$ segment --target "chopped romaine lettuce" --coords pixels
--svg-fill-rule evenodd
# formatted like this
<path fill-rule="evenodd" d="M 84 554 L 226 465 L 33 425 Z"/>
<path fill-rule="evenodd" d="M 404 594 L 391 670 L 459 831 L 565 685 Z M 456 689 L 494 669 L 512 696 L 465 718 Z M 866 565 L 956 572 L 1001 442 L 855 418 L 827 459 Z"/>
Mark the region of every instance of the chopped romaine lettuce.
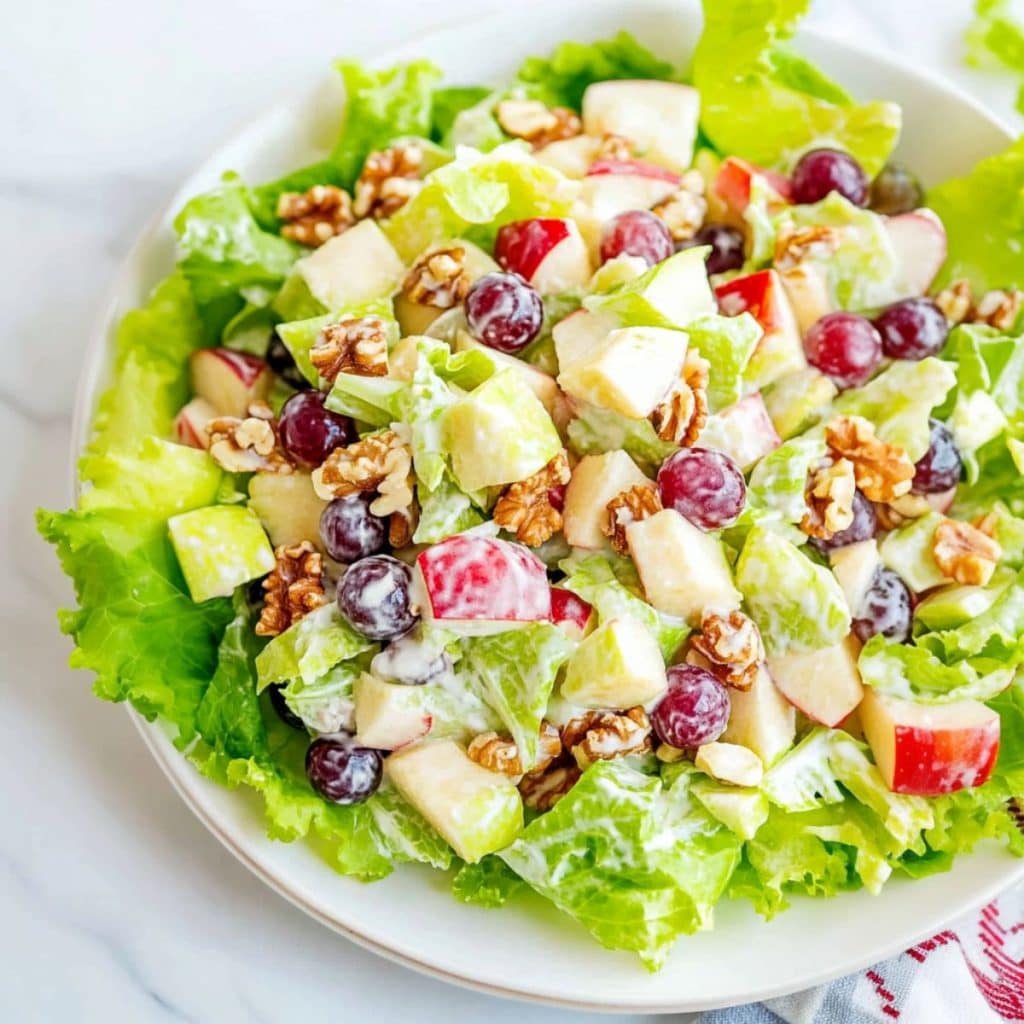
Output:
<path fill-rule="evenodd" d="M 577 455 L 598 454 L 619 449 L 625 450 L 642 468 L 650 469 L 659 466 L 678 446 L 661 440 L 648 419 L 629 419 L 616 411 L 585 403 L 577 403 L 575 418 L 570 421 L 568 428 L 569 444 Z"/>
<path fill-rule="evenodd" d="M 714 413 L 735 403 L 744 395 L 743 373 L 764 331 L 750 314 L 743 313 L 738 316 L 727 317 L 714 314 L 701 317 L 689 323 L 685 329 L 689 339 L 689 350 L 698 352 L 711 366 L 707 391 L 709 410 Z"/>
<path fill-rule="evenodd" d="M 417 495 L 420 506 L 420 518 L 413 537 L 414 544 L 433 544 L 479 525 L 485 521 L 484 517 L 473 504 L 471 497 L 461 490 L 448 473 L 445 473 L 435 489 L 429 490 L 419 483 L 417 487 Z"/>

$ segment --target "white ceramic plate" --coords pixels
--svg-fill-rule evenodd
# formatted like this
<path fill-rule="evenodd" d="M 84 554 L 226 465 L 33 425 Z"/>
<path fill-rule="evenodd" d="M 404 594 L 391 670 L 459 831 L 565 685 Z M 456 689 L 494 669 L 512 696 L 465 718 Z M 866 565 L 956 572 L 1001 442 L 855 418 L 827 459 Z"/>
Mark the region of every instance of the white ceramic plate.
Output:
<path fill-rule="evenodd" d="M 1024 864 L 993 848 L 962 860 L 951 873 L 913 883 L 895 879 L 878 898 L 860 892 L 828 900 L 795 899 L 793 908 L 767 925 L 743 905 L 721 906 L 714 931 L 683 939 L 661 974 L 648 975 L 633 955 L 603 951 L 582 929 L 539 899 L 524 899 L 498 912 L 465 906 L 451 898 L 444 875 L 408 866 L 381 882 L 366 886 L 333 873 L 302 844 L 277 844 L 265 838 L 258 801 L 249 794 L 221 789 L 199 776 L 175 750 L 164 730 L 135 716 L 141 734 L 177 791 L 206 826 L 253 872 L 307 913 L 369 949 L 435 976 L 492 993 L 527 998 L 568 1007 L 643 1012 L 701 1010 L 776 996 L 827 981 L 901 950 L 1024 877 Z M 172 215 L 185 199 L 211 185 L 223 169 L 236 169 L 252 182 L 271 178 L 320 154 L 336 134 L 341 97 L 337 86 L 326 82 L 254 121 L 194 174 L 138 243 L 116 282 L 104 316 L 94 332 L 78 398 L 74 452 L 84 443 L 95 401 L 109 368 L 113 327 L 173 265 Z M 405 48 L 376 56 L 376 63 L 426 56 L 443 66 L 451 82 L 498 82 L 508 77 L 525 55 L 546 51 L 563 39 L 597 39 L 625 27 L 662 55 L 678 63 L 686 59 L 700 30 L 696 4 L 658 0 L 564 0 L 518 8 L 507 15 L 436 34 Z M 893 99 L 903 104 L 906 126 L 899 154 L 929 182 L 962 172 L 1009 141 L 1010 133 L 968 98 L 940 80 L 902 68 L 889 59 L 810 33 L 800 39 L 803 50 L 858 95 Z"/>

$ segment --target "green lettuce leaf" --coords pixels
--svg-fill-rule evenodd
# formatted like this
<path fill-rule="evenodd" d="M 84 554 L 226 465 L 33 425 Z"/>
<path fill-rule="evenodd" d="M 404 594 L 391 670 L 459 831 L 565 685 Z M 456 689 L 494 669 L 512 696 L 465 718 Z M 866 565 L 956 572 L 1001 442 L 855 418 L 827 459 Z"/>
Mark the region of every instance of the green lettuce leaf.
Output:
<path fill-rule="evenodd" d="M 965 63 L 971 66 L 984 69 L 1001 69 L 1016 72 L 1020 82 L 1017 103 L 1017 110 L 1024 111 L 1024 25 L 1014 16 L 1012 0 L 975 0 L 974 17 L 964 34 L 965 50 Z"/>
<path fill-rule="evenodd" d="M 757 525 L 769 528 L 782 524 L 798 524 L 807 511 L 805 495 L 809 473 L 826 456 L 827 448 L 824 439 L 811 436 L 800 436 L 787 441 L 759 461 L 751 473 L 747 488 L 747 502 L 738 521 L 738 526 Z"/>
<path fill-rule="evenodd" d="M 340 662 L 322 674 L 306 681 L 300 676 L 283 686 L 283 696 L 287 705 L 312 731 L 320 733 L 334 733 L 351 730 L 354 723 L 354 711 L 353 688 L 356 681 L 367 666 L 368 658 L 358 657 L 352 660 Z"/>
<path fill-rule="evenodd" d="M 712 908 L 722 894 L 739 859 L 741 842 L 697 804 L 682 785 L 666 791 L 659 780 L 642 774 L 619 760 L 595 763 L 553 810 L 535 819 L 499 857 L 530 886 L 580 922 L 604 947 L 636 951 L 650 970 L 661 966 L 677 936 L 710 926 Z"/>
<path fill-rule="evenodd" d="M 811 0 L 706 0 L 704 7 L 705 28 L 693 57 L 693 83 L 701 92 L 701 128 L 719 152 L 737 155 L 763 165 L 789 167 L 804 150 L 823 145 L 835 145 L 852 153 L 872 177 L 881 169 L 898 139 L 901 120 L 899 108 L 885 101 L 858 105 L 822 73 L 783 45 L 791 37 Z"/>
<path fill-rule="evenodd" d="M 398 394 L 400 420 L 410 428 L 413 459 L 417 479 L 428 491 L 438 488 L 446 471 L 446 447 L 444 443 L 444 423 L 447 412 L 459 397 L 438 373 L 429 359 L 431 352 L 440 351 L 443 355 L 447 348 L 445 343 L 424 336 L 416 341 L 417 360 L 410 385 Z"/>
<path fill-rule="evenodd" d="M 463 864 L 453 879 L 452 890 L 456 898 L 463 902 L 491 908 L 500 907 L 518 891 L 522 889 L 525 883 L 496 855 L 488 855 L 475 864 Z"/>
<path fill-rule="evenodd" d="M 678 446 L 661 440 L 648 419 L 631 419 L 613 410 L 585 403 L 577 403 L 575 418 L 567 425 L 570 448 L 578 455 L 597 454 L 622 448 L 646 471 L 656 469 Z"/>
<path fill-rule="evenodd" d="M 698 318 L 686 326 L 690 349 L 698 351 L 710 364 L 709 380 L 707 395 L 710 411 L 714 413 L 735 403 L 743 396 L 743 373 L 763 334 L 762 328 L 750 314 L 744 312 L 738 316 L 728 317 L 715 314 Z"/>
<path fill-rule="evenodd" d="M 420 506 L 420 518 L 412 540 L 417 544 L 433 544 L 455 534 L 463 532 L 483 523 L 485 518 L 472 503 L 472 499 L 458 487 L 449 474 L 445 473 L 436 488 L 428 490 L 421 484 L 417 484 L 417 496 Z"/>
<path fill-rule="evenodd" d="M 476 106 L 492 94 L 492 90 L 485 86 L 452 86 L 434 90 L 432 100 L 431 125 L 431 138 L 438 142 L 445 141 L 451 131 L 457 117 L 462 113 Z"/>

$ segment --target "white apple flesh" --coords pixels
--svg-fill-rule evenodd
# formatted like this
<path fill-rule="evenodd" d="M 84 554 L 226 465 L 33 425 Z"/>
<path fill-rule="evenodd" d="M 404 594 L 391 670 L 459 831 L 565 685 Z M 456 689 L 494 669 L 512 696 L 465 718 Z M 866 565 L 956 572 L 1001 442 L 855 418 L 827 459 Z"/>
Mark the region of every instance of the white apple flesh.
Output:
<path fill-rule="evenodd" d="M 267 398 L 273 382 L 273 374 L 265 360 L 252 355 L 224 348 L 206 348 L 195 351 L 190 358 L 191 387 L 194 394 L 210 404 L 219 416 L 245 417 L 250 403 Z"/>
<path fill-rule="evenodd" d="M 925 295 L 947 258 L 947 236 L 942 222 L 934 212 L 925 207 L 915 211 L 886 218 L 885 225 L 898 264 L 898 277 L 903 281 L 907 295 Z"/>
<path fill-rule="evenodd" d="M 201 398 L 195 398 L 185 405 L 176 416 L 174 423 L 175 436 L 181 444 L 200 449 L 207 449 L 209 445 L 209 436 L 206 430 L 206 425 L 219 414 L 210 402 Z"/>
<path fill-rule="evenodd" d="M 729 688 L 730 714 L 728 726 L 720 738 L 723 742 L 744 745 L 758 756 L 765 766 L 770 764 L 793 745 L 796 727 L 795 709 L 779 691 L 766 667 L 762 663 L 749 690 L 744 691 Z"/>
<path fill-rule="evenodd" d="M 744 473 L 759 460 L 777 448 L 782 442 L 769 415 L 761 394 L 755 392 L 710 418 L 697 443 L 724 451 Z"/>
<path fill-rule="evenodd" d="M 933 796 L 982 785 L 988 780 L 996 763 L 1000 739 L 1000 719 L 997 713 L 978 701 L 968 700 L 939 705 L 923 705 L 881 694 L 869 689 L 860 708 L 864 732 L 880 771 L 890 789 L 898 793 Z"/>
<path fill-rule="evenodd" d="M 368 673 L 363 673 L 353 686 L 355 710 L 356 740 L 360 745 L 381 750 L 396 750 L 426 736 L 432 728 L 432 716 L 421 709 L 417 688 L 398 683 L 385 682 Z"/>
<path fill-rule="evenodd" d="M 499 230 L 495 246 L 495 255 L 500 265 L 526 279 L 534 289 L 543 294 L 554 294 L 586 285 L 590 278 L 592 270 L 588 249 L 574 221 L 561 218 L 533 218 L 506 224 Z"/>
<path fill-rule="evenodd" d="M 863 701 L 864 689 L 857 666 L 858 646 L 856 638 L 848 637 L 842 642 L 834 646 L 806 653 L 770 657 L 767 663 L 770 674 L 780 692 L 797 708 L 809 718 L 830 728 L 838 725 Z"/>

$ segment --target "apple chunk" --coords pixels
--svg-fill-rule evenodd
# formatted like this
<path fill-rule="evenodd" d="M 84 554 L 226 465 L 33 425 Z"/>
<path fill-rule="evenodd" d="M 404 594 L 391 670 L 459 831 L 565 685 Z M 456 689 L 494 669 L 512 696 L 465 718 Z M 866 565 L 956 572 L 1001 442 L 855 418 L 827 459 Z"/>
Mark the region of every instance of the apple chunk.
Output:
<path fill-rule="evenodd" d="M 668 686 L 664 662 L 656 639 L 645 626 L 633 619 L 623 618 L 608 620 L 581 642 L 568 663 L 561 691 L 563 698 L 574 705 L 591 708 L 624 708 L 647 704 L 662 695 Z"/>
<path fill-rule="evenodd" d="M 734 156 L 730 156 L 723 160 L 717 171 L 711 186 L 715 195 L 725 203 L 731 213 L 741 216 L 749 204 L 752 183 L 758 178 L 774 192 L 775 205 L 780 207 L 792 202 L 792 186 L 790 180 L 780 173 L 766 169 Z"/>
<path fill-rule="evenodd" d="M 353 686 L 355 710 L 356 740 L 360 745 L 382 750 L 396 750 L 426 736 L 432 727 L 432 716 L 424 711 L 418 687 L 386 682 L 368 673 L 363 673 Z"/>
<path fill-rule="evenodd" d="M 925 295 L 945 261 L 947 253 L 947 236 L 942 222 L 934 212 L 925 207 L 912 212 L 886 218 L 885 226 L 908 295 Z"/>
<path fill-rule="evenodd" d="M 860 708 L 860 715 L 865 734 L 877 764 L 889 788 L 896 793 L 933 796 L 982 785 L 988 780 L 996 763 L 1000 739 L 1000 719 L 997 713 L 978 701 L 967 700 L 941 705 L 924 705 L 880 694 L 869 689 Z"/>
<path fill-rule="evenodd" d="M 558 626 L 572 639 L 581 640 L 591 630 L 595 618 L 592 605 L 572 592 L 562 587 L 551 587 L 551 618 L 554 624 Z"/>
<path fill-rule="evenodd" d="M 416 561 L 417 583 L 422 587 L 424 620 L 467 635 L 486 635 L 534 622 L 551 622 L 551 592 L 544 564 L 526 547 L 490 537 L 464 534 L 451 537 L 421 552 Z"/>
<path fill-rule="evenodd" d="M 495 245 L 495 255 L 501 266 L 520 275 L 541 294 L 553 294 L 586 285 L 591 275 L 591 264 L 587 247 L 574 221 L 560 218 L 534 218 L 506 224 L 499 229 Z"/>
<path fill-rule="evenodd" d="M 249 481 L 250 507 L 260 519 L 274 547 L 309 541 L 319 548 L 323 547 L 319 527 L 321 515 L 328 504 L 315 493 L 309 473 L 297 472 L 286 474 L 258 471 Z"/>
<path fill-rule="evenodd" d="M 250 403 L 267 398 L 273 382 L 273 374 L 266 362 L 258 357 L 224 348 L 207 348 L 196 350 L 189 359 L 191 387 L 194 394 L 205 401 L 221 416 L 245 417 Z"/>
<path fill-rule="evenodd" d="M 185 405 L 176 416 L 174 423 L 175 436 L 180 443 L 199 449 L 207 449 L 209 445 L 209 437 L 205 426 L 218 415 L 211 403 L 201 398 L 195 398 Z"/>
<path fill-rule="evenodd" d="M 769 415 L 764 401 L 760 393 L 753 393 L 709 418 L 700 436 L 699 444 L 706 447 L 717 449 L 725 453 L 745 472 L 763 457 L 776 449 L 782 442 Z"/>
<path fill-rule="evenodd" d="M 395 249 L 374 220 L 364 219 L 343 233 L 330 239 L 296 265 L 313 296 L 329 310 L 337 310 L 391 294 L 397 287 L 405 272 L 404 264 Z"/>
<path fill-rule="evenodd" d="M 855 638 L 847 637 L 844 641 L 833 646 L 810 652 L 770 657 L 767 662 L 769 672 L 783 695 L 809 718 L 829 727 L 836 727 L 860 704 L 864 696 L 864 689 L 857 665 L 858 645 Z"/>
<path fill-rule="evenodd" d="M 614 450 L 598 455 L 585 455 L 575 467 L 566 490 L 563 513 L 563 533 L 570 546 L 593 550 L 610 550 L 610 543 L 603 529 L 607 522 L 607 504 L 621 492 L 637 485 L 653 485 L 624 450 Z"/>
<path fill-rule="evenodd" d="M 741 745 L 749 749 L 760 758 L 764 765 L 771 765 L 778 757 L 792 746 L 795 736 L 795 709 L 781 694 L 765 666 L 761 665 L 750 689 L 746 691 L 729 689 L 730 714 L 727 728 L 720 738 L 723 742 Z"/>

